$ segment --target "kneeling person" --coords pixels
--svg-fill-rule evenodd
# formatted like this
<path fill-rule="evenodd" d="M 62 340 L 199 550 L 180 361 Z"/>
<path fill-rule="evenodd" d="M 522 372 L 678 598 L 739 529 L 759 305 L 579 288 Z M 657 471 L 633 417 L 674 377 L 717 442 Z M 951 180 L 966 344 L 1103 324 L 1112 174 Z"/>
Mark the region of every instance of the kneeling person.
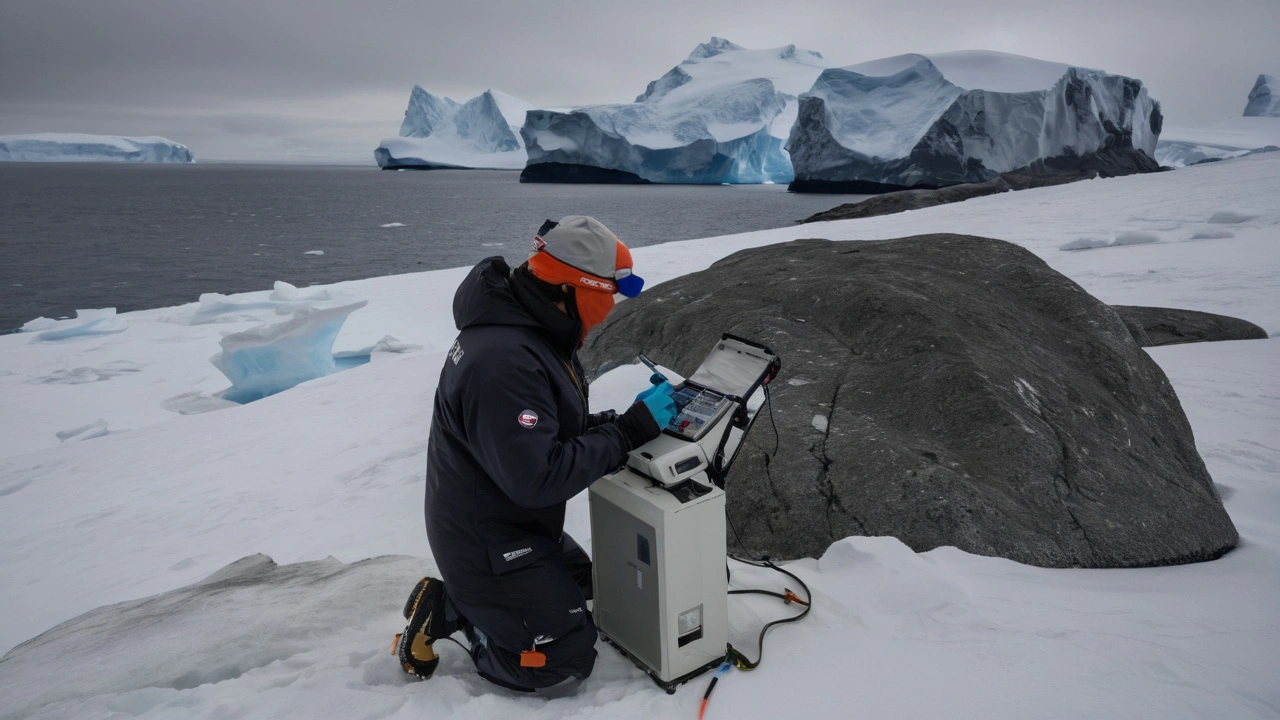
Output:
<path fill-rule="evenodd" d="M 512 272 L 500 256 L 479 262 L 459 287 L 452 307 L 460 334 L 446 357 L 437 388 L 429 441 L 425 509 L 427 533 L 442 579 L 423 578 L 404 611 L 410 623 L 399 644 L 399 656 L 407 671 L 428 678 L 438 662 L 431 642 L 463 630 L 476 668 L 484 678 L 508 688 L 552 694 L 570 693 L 593 670 L 597 632 L 585 602 L 591 595 L 591 560 L 563 529 L 566 502 L 606 473 L 624 464 L 629 451 L 658 436 L 676 411 L 669 384 L 645 395 L 623 413 L 588 413 L 588 388 L 576 352 L 587 332 L 613 309 L 615 291 L 634 298 L 644 281 L 631 273 L 631 252 L 602 223 L 587 216 L 570 216 L 540 229 L 527 262 Z"/>

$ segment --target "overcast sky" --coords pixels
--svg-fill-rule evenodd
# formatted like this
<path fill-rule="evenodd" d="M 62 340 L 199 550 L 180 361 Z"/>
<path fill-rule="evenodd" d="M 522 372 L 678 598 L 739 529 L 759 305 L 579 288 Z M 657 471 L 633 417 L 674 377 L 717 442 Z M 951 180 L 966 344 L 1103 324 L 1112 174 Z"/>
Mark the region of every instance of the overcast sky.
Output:
<path fill-rule="evenodd" d="M 542 107 L 629 101 L 713 34 L 753 49 L 795 44 L 846 64 L 908 52 L 992 49 L 1096 68 L 1141 79 L 1162 104 L 1167 125 L 1200 126 L 1240 114 L 1258 73 L 1280 74 L 1280 0 L 1013 1 L 991 0 L 762 2 L 709 0 L 606 2 L 528 1 L 332 0 L 0 0 L 0 134 L 66 132 L 164 136 L 189 145 L 199 160 L 320 161 L 371 163 L 379 139 L 396 135 L 412 84 L 462 101 L 487 88 L 499 89 Z"/>

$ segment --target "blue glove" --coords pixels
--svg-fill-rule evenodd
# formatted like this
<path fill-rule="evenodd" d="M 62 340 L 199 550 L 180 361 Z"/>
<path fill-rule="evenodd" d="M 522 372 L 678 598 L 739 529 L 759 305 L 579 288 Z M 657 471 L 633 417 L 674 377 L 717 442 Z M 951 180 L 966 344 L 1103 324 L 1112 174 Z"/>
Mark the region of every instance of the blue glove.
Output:
<path fill-rule="evenodd" d="M 660 375 L 654 374 L 650 379 L 652 385 L 637 395 L 634 402 L 642 402 L 656 391 L 665 383 L 667 386 L 666 394 L 669 395 L 673 392 L 669 383 L 665 382 L 665 378 L 659 379 Z"/>
<path fill-rule="evenodd" d="M 661 428 L 667 427 L 677 413 L 677 406 L 671 395 L 675 390 L 669 382 L 663 382 L 642 392 L 637 396 L 636 401 L 644 404 L 649 411 L 655 422 Z"/>

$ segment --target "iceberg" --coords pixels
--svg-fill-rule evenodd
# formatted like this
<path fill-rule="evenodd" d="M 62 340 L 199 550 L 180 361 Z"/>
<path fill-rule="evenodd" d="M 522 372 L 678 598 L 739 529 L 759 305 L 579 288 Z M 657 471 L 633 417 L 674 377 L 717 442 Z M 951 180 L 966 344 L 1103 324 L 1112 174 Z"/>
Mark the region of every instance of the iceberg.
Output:
<path fill-rule="evenodd" d="M 502 92 L 488 90 L 462 104 L 445 97 L 436 96 L 415 84 L 400 130 L 400 137 L 384 139 L 374 153 L 376 162 L 385 169 L 415 168 L 458 168 L 521 169 L 527 158 L 519 129 L 532 105 Z"/>
<path fill-rule="evenodd" d="M 1229 159 L 1262 152 L 1280 151 L 1280 117 L 1235 117 L 1211 126 L 1200 128 L 1168 127 L 1162 135 L 1156 147 L 1155 159 L 1162 165 L 1179 168 L 1206 162 Z"/>
<path fill-rule="evenodd" d="M 793 168 L 783 144 L 798 110 L 797 96 L 810 87 L 821 71 L 834 65 L 819 53 L 790 46 L 765 50 L 749 50 L 721 38 L 697 46 L 687 59 L 650 84 L 634 103 L 589 106 L 564 110 L 531 110 L 521 130 L 529 161 L 521 175 L 521 182 L 739 183 L 790 182 Z"/>
<path fill-rule="evenodd" d="M 881 192 L 912 188 L 932 188 L 988 180 L 1011 170 L 1040 176 L 1089 170 L 1107 176 L 1159 170 L 1153 156 L 1163 120 L 1158 103 L 1151 99 L 1141 81 L 1096 70 L 991 51 L 966 51 L 931 55 L 907 54 L 821 72 L 811 89 L 800 97 L 798 116 L 786 144 L 796 172 L 792 190 L 826 192 Z"/>
<path fill-rule="evenodd" d="M 130 137 L 67 133 L 38 133 L 40 134 L 0 136 L 0 161 L 31 162 L 127 162 L 150 163 L 191 163 L 195 159 L 186 146 L 159 136 Z"/>
<path fill-rule="evenodd" d="M 1245 117 L 1280 117 L 1280 78 L 1260 73 L 1248 97 L 1247 104 L 1242 114 Z"/>
<path fill-rule="evenodd" d="M 222 352 L 209 361 L 232 382 L 232 386 L 219 395 L 223 399 L 238 403 L 247 403 L 288 389 L 300 383 L 334 373 L 338 370 L 333 353 L 333 345 L 348 315 L 368 304 L 363 301 L 327 308 L 307 307 L 297 309 L 288 320 L 226 335 L 220 341 Z"/>
<path fill-rule="evenodd" d="M 1211 126 L 1199 128 L 1166 128 L 1157 145 L 1155 157 L 1162 165 L 1178 168 L 1202 163 L 1228 159 L 1256 153 L 1280 150 L 1280 81 L 1275 76 L 1260 74 L 1250 94 L 1242 116 L 1231 118 Z"/>

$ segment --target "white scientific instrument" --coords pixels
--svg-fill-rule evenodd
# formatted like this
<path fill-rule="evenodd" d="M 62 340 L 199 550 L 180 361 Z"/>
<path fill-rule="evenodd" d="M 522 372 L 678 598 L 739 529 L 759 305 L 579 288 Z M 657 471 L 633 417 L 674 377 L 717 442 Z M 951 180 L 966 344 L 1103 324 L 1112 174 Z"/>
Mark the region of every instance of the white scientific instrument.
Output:
<path fill-rule="evenodd" d="M 700 366 L 672 395 L 679 411 L 659 437 L 632 451 L 625 466 L 595 482 L 589 489 L 593 554 L 594 618 L 602 635 L 670 693 L 680 684 L 717 665 L 725 658 L 728 635 L 724 477 L 755 418 L 747 402 L 777 375 L 781 360 L 763 345 L 725 334 Z"/>

